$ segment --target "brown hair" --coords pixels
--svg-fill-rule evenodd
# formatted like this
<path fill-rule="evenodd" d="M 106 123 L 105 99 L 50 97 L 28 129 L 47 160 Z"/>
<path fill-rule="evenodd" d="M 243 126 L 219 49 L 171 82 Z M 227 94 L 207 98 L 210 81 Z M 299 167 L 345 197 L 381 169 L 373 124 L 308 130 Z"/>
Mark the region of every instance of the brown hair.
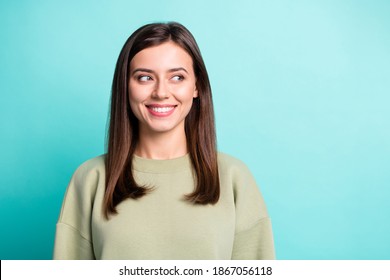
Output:
<path fill-rule="evenodd" d="M 132 158 L 139 139 L 139 126 L 138 121 L 130 108 L 128 90 L 129 69 L 132 58 L 143 49 L 161 44 L 168 41 L 172 41 L 185 50 L 192 58 L 198 93 L 198 98 L 194 98 L 192 107 L 185 120 L 185 131 L 189 153 L 196 181 L 196 186 L 193 192 L 185 196 L 186 200 L 195 204 L 215 204 L 219 199 L 220 191 L 217 160 L 216 138 L 212 97 L 210 84 L 206 68 L 197 44 L 193 36 L 183 25 L 173 22 L 168 23 L 160 23 L 148 24 L 139 28 L 128 38 L 121 51 L 118 58 L 113 79 L 107 147 L 106 164 L 106 189 L 104 199 L 104 213 L 107 219 L 109 214 L 117 213 L 116 206 L 126 198 L 138 199 L 152 190 L 151 189 L 137 184 L 132 172 Z"/>

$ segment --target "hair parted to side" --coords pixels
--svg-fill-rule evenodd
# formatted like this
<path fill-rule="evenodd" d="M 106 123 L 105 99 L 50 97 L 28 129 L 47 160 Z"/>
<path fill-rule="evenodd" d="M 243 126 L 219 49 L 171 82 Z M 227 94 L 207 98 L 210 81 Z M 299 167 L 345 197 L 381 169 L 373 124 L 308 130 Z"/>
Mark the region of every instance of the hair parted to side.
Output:
<path fill-rule="evenodd" d="M 107 219 L 110 214 L 117 214 L 116 207 L 123 200 L 128 198 L 137 199 L 147 194 L 151 189 L 137 184 L 133 175 L 132 166 L 132 159 L 139 140 L 139 124 L 137 119 L 130 108 L 128 86 L 130 62 L 137 53 L 146 48 L 159 45 L 165 42 L 172 41 L 185 50 L 192 58 L 198 93 L 198 97 L 194 99 L 192 107 L 185 120 L 185 131 L 188 150 L 196 179 L 194 192 L 184 196 L 186 200 L 195 204 L 214 204 L 219 200 L 220 192 L 217 158 L 215 123 L 211 89 L 207 71 L 197 43 L 191 33 L 181 24 L 174 22 L 158 23 L 144 25 L 138 29 L 128 38 L 119 55 L 116 66 L 113 80 L 108 134 L 107 141 L 107 153 L 105 158 L 106 174 L 106 189 L 104 199 L 104 213 Z"/>

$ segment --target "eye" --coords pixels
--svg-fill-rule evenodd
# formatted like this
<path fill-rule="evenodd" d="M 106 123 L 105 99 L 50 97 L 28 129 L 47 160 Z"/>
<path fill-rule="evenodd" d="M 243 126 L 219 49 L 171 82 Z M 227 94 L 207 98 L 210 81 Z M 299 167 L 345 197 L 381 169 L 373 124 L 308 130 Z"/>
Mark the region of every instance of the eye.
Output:
<path fill-rule="evenodd" d="M 180 75 L 176 75 L 172 77 L 172 80 L 175 81 L 180 81 L 184 80 L 184 76 Z"/>
<path fill-rule="evenodd" d="M 137 77 L 138 81 L 145 82 L 150 81 L 153 79 L 149 76 L 145 75 L 141 75 Z"/>

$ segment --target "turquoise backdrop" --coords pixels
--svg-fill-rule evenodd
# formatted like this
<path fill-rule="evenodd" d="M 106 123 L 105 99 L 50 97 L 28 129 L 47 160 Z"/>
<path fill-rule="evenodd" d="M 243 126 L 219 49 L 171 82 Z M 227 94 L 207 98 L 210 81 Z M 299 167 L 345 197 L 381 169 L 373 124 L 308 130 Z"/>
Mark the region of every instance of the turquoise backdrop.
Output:
<path fill-rule="evenodd" d="M 359 1 L 346 0 L 294 1 L 215 1 L 207 0 L 185 1 L 50 1 L 0 1 L 0 122 L 1 126 L 0 227 L 0 259 L 51 259 L 55 227 L 65 190 L 73 171 L 84 161 L 104 152 L 104 141 L 111 83 L 117 56 L 127 37 L 142 24 L 158 21 L 179 21 L 188 27 L 197 39 L 207 65 L 214 93 L 219 149 L 243 160 L 253 172 L 265 197 L 273 223 L 277 255 L 278 259 L 390 259 L 390 1 Z"/>

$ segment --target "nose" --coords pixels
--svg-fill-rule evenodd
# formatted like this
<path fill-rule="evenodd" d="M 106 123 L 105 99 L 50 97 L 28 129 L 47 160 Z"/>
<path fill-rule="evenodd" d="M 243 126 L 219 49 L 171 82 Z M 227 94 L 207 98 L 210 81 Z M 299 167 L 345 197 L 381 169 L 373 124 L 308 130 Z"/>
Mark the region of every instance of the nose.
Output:
<path fill-rule="evenodd" d="M 169 89 L 167 85 L 164 81 L 161 80 L 156 83 L 156 86 L 153 93 L 153 97 L 157 99 L 165 99 L 169 98 L 170 93 Z"/>

